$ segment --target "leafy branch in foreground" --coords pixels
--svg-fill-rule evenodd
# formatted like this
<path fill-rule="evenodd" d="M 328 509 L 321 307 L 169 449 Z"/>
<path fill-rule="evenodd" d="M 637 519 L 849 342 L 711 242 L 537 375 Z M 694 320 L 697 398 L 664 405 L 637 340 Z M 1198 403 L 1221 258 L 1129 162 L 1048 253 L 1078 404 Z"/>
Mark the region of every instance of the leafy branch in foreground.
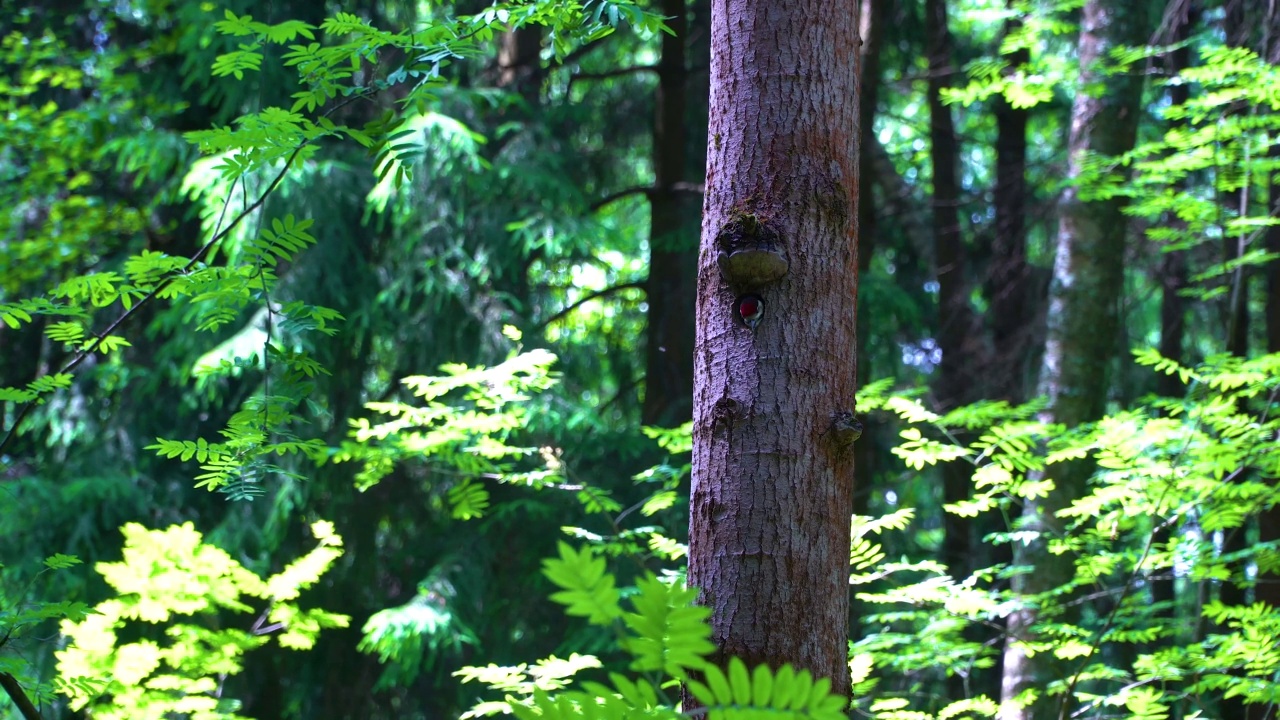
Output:
<path fill-rule="evenodd" d="M 76 352 L 57 371 L 21 387 L 0 387 L 0 402 L 21 403 L 0 442 L 0 456 L 15 437 L 34 406 L 48 393 L 70 386 L 73 371 L 95 352 L 105 354 L 129 345 L 126 338 L 113 334 L 143 307 L 158 298 L 189 302 L 199 309 L 198 329 L 211 330 L 237 318 L 251 299 L 269 307 L 275 269 L 315 240 L 305 233 L 312 221 L 276 220 L 255 239 L 238 238 L 235 233 L 249 217 L 256 216 L 295 164 L 315 156 L 320 138 L 349 137 L 373 153 L 375 170 L 397 187 L 410 178 L 411 120 L 426 113 L 438 90 L 448 82 L 441 70 L 453 60 L 478 56 L 496 33 L 531 24 L 547 26 L 556 54 L 606 36 L 624 21 L 650 32 L 663 31 L 662 17 L 625 0 L 589 4 L 543 0 L 531 3 L 496 3 L 479 14 L 456 17 L 404 32 L 384 31 L 352 13 L 338 13 L 317 26 L 295 20 L 269 25 L 227 10 L 215 26 L 220 34 L 246 39 L 235 50 L 216 58 L 212 75 L 242 77 L 261 68 L 266 45 L 288 46 L 283 65 L 296 69 L 301 87 L 290 110 L 271 106 L 239 117 L 232 126 L 185 133 L 185 138 L 216 162 L 215 178 L 185 189 L 202 207 L 208 239 L 187 259 L 147 250 L 124 261 L 126 275 L 111 271 L 74 275 L 44 297 L 0 303 L 0 320 L 15 329 L 41 315 L 67 315 L 77 322 L 60 323 L 46 331 L 53 340 L 70 344 Z M 357 128 L 330 120 L 336 110 L 396 85 L 409 87 L 400 101 L 404 113 L 389 111 Z M 230 453 L 238 462 L 210 470 L 200 480 L 211 488 L 234 482 L 241 455 Z M 123 311 L 99 333 L 88 329 L 95 311 L 119 304 Z M 237 261 L 218 266 L 213 260 L 219 248 L 239 240 L 246 246 Z M 223 225 L 238 185 L 246 196 L 239 210 Z M 257 179 L 263 189 L 249 203 L 247 187 Z M 397 67 L 386 68 L 381 62 L 388 57 L 404 59 Z M 326 43 L 316 42 L 316 30 L 327 34 Z M 313 119 L 300 113 L 327 109 Z M 39 83 L 23 90 L 35 93 Z M 312 42 L 295 44 L 300 37 Z"/>
<path fill-rule="evenodd" d="M 320 545 L 264 581 L 220 549 L 205 543 L 190 523 L 152 531 L 132 522 L 122 529 L 126 539 L 122 562 L 97 564 L 96 568 L 118 596 L 98 604 L 89 616 L 63 622 L 61 632 L 72 644 L 58 653 L 58 691 L 70 698 L 72 710 L 90 709 L 93 717 L 120 720 L 178 714 L 203 720 L 235 720 L 240 703 L 221 694 L 224 677 L 243 671 L 242 654 L 266 644 L 273 632 L 283 647 L 301 650 L 312 648 L 321 630 L 348 626 L 348 616 L 298 606 L 299 593 L 315 584 L 342 554 L 342 541 L 329 522 L 318 522 L 310 526 Z M 262 600 L 268 605 L 248 628 L 221 627 L 207 621 L 220 613 L 253 613 L 249 600 Z M 164 629 L 167 645 L 154 640 L 155 634 L 144 630 L 142 639 L 126 641 L 121 636 L 136 637 L 137 624 L 150 625 L 169 623 Z"/>
<path fill-rule="evenodd" d="M 0 685 L 26 719 L 31 720 L 41 717 L 35 705 L 52 702 L 56 695 L 50 686 L 38 683 L 38 676 L 26 658 L 27 638 L 33 637 L 41 625 L 53 620 L 83 621 L 92 611 L 85 603 L 72 601 L 50 602 L 31 602 L 27 600 L 34 578 L 26 587 L 18 588 L 0 584 Z M 81 563 L 77 557 L 59 554 L 44 559 L 44 568 L 38 575 L 68 569 Z"/>
<path fill-rule="evenodd" d="M 601 666 L 597 657 L 575 655 L 566 660 L 551 657 L 532 667 L 467 667 L 456 673 L 466 681 L 479 681 L 504 694 L 504 700 L 480 702 L 463 717 L 471 718 L 509 712 L 521 720 L 549 720 L 557 718 L 676 718 L 698 715 L 724 720 L 770 717 L 782 719 L 842 720 L 848 700 L 832 691 L 829 679 L 814 679 L 807 670 L 797 671 L 788 665 L 775 671 L 764 665 L 749 670 L 739 658 L 731 658 L 724 669 L 708 661 L 716 647 L 710 642 L 709 609 L 694 604 L 698 591 L 645 574 L 633 588 L 619 589 L 603 558 L 588 546 L 578 551 L 561 542 L 558 557 L 544 561 L 544 574 L 562 589 L 551 598 L 566 606 L 569 615 L 587 618 L 590 624 L 616 628 L 619 639 L 615 648 L 627 656 L 633 676 L 609 672 L 608 683 L 583 681 L 574 686 L 573 677 L 578 671 Z M 682 683 L 703 707 L 682 713 L 670 693 Z M 624 594 L 628 599 L 629 611 L 620 600 Z"/>
<path fill-rule="evenodd" d="M 938 416 L 910 400 L 873 393 L 858 398 L 860 408 L 891 410 L 904 425 L 897 454 L 914 469 L 957 460 L 973 464 L 971 495 L 945 509 L 966 517 L 1005 510 L 1018 500 L 1054 490 L 1040 471 L 1055 463 L 1090 462 L 1094 469 L 1088 493 L 1057 514 L 1061 528 L 1044 538 L 1052 552 L 1071 558 L 1075 570 L 1069 582 L 1038 595 L 1022 596 L 1008 590 L 1008 577 L 1035 569 L 1002 565 L 979 569 L 965 579 L 935 561 L 886 561 L 880 545 L 861 538 L 855 522 L 854 584 L 871 587 L 857 597 L 885 609 L 863 619 L 870 631 L 853 646 L 855 665 L 864 669 L 862 689 L 880 687 L 876 698 L 857 701 L 871 717 L 890 719 L 996 715 L 998 704 L 990 698 L 918 698 L 910 690 L 918 678 L 939 673 L 969 677 L 994 666 L 1002 645 L 974 642 L 973 629 L 1002 631 L 1002 620 L 1022 606 L 1037 607 L 1037 620 L 1025 636 L 997 638 L 1058 659 L 1061 677 L 1033 691 L 1057 697 L 1068 715 L 1122 708 L 1135 717 L 1158 719 L 1214 709 L 1215 698 L 1239 697 L 1244 703 L 1266 707 L 1280 698 L 1275 647 L 1280 646 L 1280 608 L 1261 601 L 1263 584 L 1280 572 L 1280 548 L 1270 541 L 1227 553 L 1223 537 L 1243 532 L 1280 504 L 1280 418 L 1275 411 L 1280 393 L 1280 354 L 1251 359 L 1221 355 L 1189 368 L 1146 349 L 1135 353 L 1138 363 L 1190 382 L 1186 399 L 1153 398 L 1134 409 L 1116 412 L 1089 426 L 1070 430 L 1028 419 L 1036 405 L 1012 408 L 985 402 Z M 1039 540 L 1039 533 L 1016 524 L 987 538 L 992 544 Z M 981 429 L 976 440 L 963 446 L 952 439 L 957 428 Z M 1170 583 L 1172 600 L 1159 601 L 1153 589 L 1157 583 Z M 911 513 L 901 508 L 884 519 L 894 529 Z M 1227 602 L 1229 584 L 1238 587 L 1242 603 Z M 1026 694 L 1008 701 L 1019 705 L 1032 699 Z"/>

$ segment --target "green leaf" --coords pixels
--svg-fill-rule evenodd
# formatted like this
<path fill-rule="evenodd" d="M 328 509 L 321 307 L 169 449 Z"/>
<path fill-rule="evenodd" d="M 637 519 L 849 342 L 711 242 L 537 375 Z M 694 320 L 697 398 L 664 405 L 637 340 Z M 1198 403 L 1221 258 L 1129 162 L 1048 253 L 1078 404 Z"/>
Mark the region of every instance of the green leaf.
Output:
<path fill-rule="evenodd" d="M 543 573 L 563 590 L 552 595 L 551 599 L 565 605 L 568 614 L 587 618 L 591 624 L 605 625 L 621 617 L 623 612 L 619 604 L 619 595 L 613 576 L 607 573 L 605 559 L 597 557 L 589 546 L 576 553 L 567 543 L 559 542 L 559 558 L 543 560 Z"/>

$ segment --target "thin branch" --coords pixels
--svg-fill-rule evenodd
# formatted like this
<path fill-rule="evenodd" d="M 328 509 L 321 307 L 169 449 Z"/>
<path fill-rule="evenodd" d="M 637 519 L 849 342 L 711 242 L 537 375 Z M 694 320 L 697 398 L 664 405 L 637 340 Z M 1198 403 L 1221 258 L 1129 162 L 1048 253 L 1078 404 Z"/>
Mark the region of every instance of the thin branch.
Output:
<path fill-rule="evenodd" d="M 193 255 L 181 270 L 162 279 L 149 293 L 118 317 L 104 330 L 96 334 L 59 370 L 60 374 L 69 373 L 85 361 L 103 340 L 152 301 L 179 276 L 188 272 L 207 255 L 210 250 L 250 215 L 264 205 L 269 196 L 275 191 L 291 168 L 293 162 L 305 147 L 313 141 L 308 139 L 298 144 L 286 159 L 283 167 L 254 203 L 243 209 L 234 217 L 227 227 L 220 230 Z M 16 436 L 19 427 L 37 401 L 31 400 L 23 405 L 0 443 L 0 455 Z M 353 101 L 371 96 L 378 91 L 359 93 L 351 96 L 324 113 L 325 118 Z"/>
<path fill-rule="evenodd" d="M 588 209 L 592 212 L 597 212 L 609 204 L 631 196 L 642 194 L 651 199 L 656 194 L 663 192 L 685 192 L 697 194 L 704 194 L 705 188 L 703 184 L 686 182 L 673 183 L 665 188 L 657 186 L 638 186 L 624 189 L 610 194 L 593 203 Z"/>
<path fill-rule="evenodd" d="M 558 60 L 552 59 L 547 66 L 547 70 L 551 71 L 574 64 L 591 52 L 605 45 L 608 41 L 617 36 L 616 32 L 601 40 L 587 43 L 578 47 Z"/>
<path fill-rule="evenodd" d="M 586 73 L 582 72 L 576 73 L 570 76 L 568 87 L 571 90 L 575 82 L 584 81 L 594 81 L 607 79 L 629 75 L 644 72 L 658 72 L 658 65 L 641 65 L 615 69 L 607 71 Z"/>
<path fill-rule="evenodd" d="M 25 720 L 43 720 L 42 716 L 25 692 L 14 676 L 6 672 L 0 674 L 0 686 L 4 689 L 20 712 Z"/>
<path fill-rule="evenodd" d="M 634 281 L 609 287 L 589 294 L 571 304 L 538 325 L 535 331 L 540 331 L 553 324 L 563 319 L 587 302 L 607 296 L 626 289 L 644 289 L 646 284 L 642 281 Z"/>

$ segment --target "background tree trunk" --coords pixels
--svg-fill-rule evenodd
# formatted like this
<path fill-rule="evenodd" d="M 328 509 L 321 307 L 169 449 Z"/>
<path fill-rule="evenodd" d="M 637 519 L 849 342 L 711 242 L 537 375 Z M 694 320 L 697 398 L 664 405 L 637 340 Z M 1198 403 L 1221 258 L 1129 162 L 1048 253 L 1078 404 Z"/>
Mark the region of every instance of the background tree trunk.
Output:
<path fill-rule="evenodd" d="M 875 142 L 875 119 L 881 79 L 879 52 L 883 30 L 886 0 L 863 0 L 860 19 L 861 59 L 859 78 L 859 148 L 866 148 Z M 872 180 L 875 174 L 870 153 L 859 152 L 858 246 L 858 271 L 860 276 L 869 270 L 873 254 L 877 223 L 873 197 L 875 184 Z M 870 357 L 866 343 L 869 330 L 865 317 L 859 317 L 856 375 L 857 382 L 876 376 L 869 362 Z M 869 439 L 855 446 L 856 475 L 868 483 L 872 476 L 872 464 L 875 460 L 874 443 Z M 854 513 L 866 515 L 868 494 L 865 488 L 855 495 Z"/>
<path fill-rule="evenodd" d="M 1123 285 L 1124 239 L 1127 222 L 1119 199 L 1084 201 L 1070 185 L 1062 198 L 1045 352 L 1039 390 L 1051 403 L 1041 419 L 1072 426 L 1100 418 L 1105 408 L 1109 366 L 1116 356 L 1119 300 Z M 1090 0 L 1084 5 L 1078 46 L 1080 78 L 1072 108 L 1069 144 L 1069 178 L 1080 178 L 1087 152 L 1116 156 L 1132 148 L 1135 139 L 1142 85 L 1140 76 L 1101 75 L 1096 66 L 1115 45 L 1142 43 L 1146 7 L 1117 1 Z M 1034 567 L 1034 572 L 1015 577 L 1014 590 L 1031 597 L 1070 581 L 1074 573 L 1074 555 L 1049 553 L 1048 540 L 1062 533 L 1062 521 L 1053 515 L 1081 495 L 1093 467 L 1087 462 L 1069 462 L 1051 466 L 1055 489 L 1046 497 L 1025 501 L 1023 513 L 1023 529 L 1040 533 L 1037 539 L 1014 547 L 1015 565 Z M 1002 680 L 1002 720 L 1027 720 L 1058 716 L 1059 703 L 1070 703 L 1070 698 L 1048 698 L 1045 691 L 1052 681 L 1066 679 L 1070 667 L 1056 661 L 1052 653 L 1027 654 L 1021 641 L 1033 638 L 1038 611 L 1030 604 L 1009 616 Z M 1020 708 L 1013 701 L 1030 689 L 1039 699 Z M 1095 82 L 1107 85 L 1104 94 L 1087 91 Z"/>
<path fill-rule="evenodd" d="M 1187 302 L 1180 292 L 1188 286 L 1187 252 L 1182 250 L 1163 253 L 1158 271 L 1158 279 L 1162 290 L 1159 353 L 1165 357 L 1184 363 L 1184 339 L 1186 332 Z M 1172 567 L 1158 572 L 1158 577 L 1151 580 L 1152 601 L 1159 609 L 1158 616 L 1166 618 L 1168 622 L 1175 622 L 1178 615 L 1175 603 L 1175 580 Z M 1190 37 L 1192 25 L 1198 21 L 1199 13 L 1189 2 L 1183 6 L 1181 14 L 1174 18 L 1175 25 L 1167 37 L 1160 40 L 1172 43 L 1183 43 Z M 1183 45 L 1165 56 L 1163 64 L 1167 75 L 1174 76 L 1190 65 L 1190 48 Z M 1184 396 L 1187 388 L 1177 375 L 1160 374 L 1157 378 L 1157 391 L 1161 396 L 1179 398 Z M 1169 85 L 1168 93 L 1169 103 L 1176 106 L 1186 103 L 1189 98 L 1189 87 L 1184 83 Z M 1154 547 L 1165 547 L 1174 536 L 1176 527 L 1164 527 L 1157 530 Z M 1165 222 L 1174 227 L 1185 231 L 1186 223 L 1170 212 Z M 1152 649 L 1165 643 L 1167 639 L 1161 639 L 1147 648 Z"/>
<path fill-rule="evenodd" d="M 1026 213 L 1028 192 L 1026 178 L 1028 110 L 1012 107 L 1002 95 L 993 99 L 997 131 L 994 199 L 995 227 L 989 276 L 989 295 L 993 351 L 991 376 L 995 382 L 990 395 L 995 399 L 1004 399 L 1014 404 L 1025 402 L 1032 382 L 1029 364 L 1035 328 L 1030 272 L 1026 255 Z M 1024 49 L 1007 57 L 1008 64 L 1015 69 L 1029 61 L 1029 53 Z M 1006 24 L 1006 36 L 1018 30 L 1022 24 L 1015 20 Z"/>
<path fill-rule="evenodd" d="M 974 386 L 981 338 L 976 325 L 977 317 L 969 303 L 968 265 L 959 214 L 960 188 L 959 181 L 960 147 L 951 108 L 943 102 L 942 91 L 951 86 L 955 69 L 952 37 L 949 31 L 946 0 L 927 0 L 925 4 L 929 70 L 928 95 L 930 126 L 930 155 L 933 177 L 932 205 L 934 272 L 937 284 L 936 341 L 942 358 L 931 386 L 938 408 L 947 411 L 977 399 L 980 389 Z M 975 568 L 971 534 L 974 525 L 958 515 L 944 512 L 942 519 L 944 538 L 941 549 L 941 560 L 956 578 L 966 578 Z M 943 503 L 959 503 L 970 497 L 972 465 L 957 462 L 942 464 Z M 967 678 L 956 673 L 948 678 L 949 695 L 958 699 L 967 695 Z"/>
<path fill-rule="evenodd" d="M 674 34 L 662 34 L 662 55 L 657 68 L 659 81 L 656 93 L 653 144 L 654 190 L 650 195 L 650 272 L 646 287 L 649 310 L 647 314 L 645 394 L 641 419 L 644 424 L 674 426 L 688 421 L 692 408 L 694 316 L 696 289 L 696 237 L 699 204 L 696 194 L 674 189 L 687 176 L 689 149 L 686 110 L 688 71 L 686 59 L 688 36 L 686 0 L 662 0 L 661 11 Z"/>
<path fill-rule="evenodd" d="M 699 261 L 689 582 L 702 589 L 702 601 L 712 608 L 713 638 L 723 654 L 777 667 L 787 662 L 833 680 L 834 691 L 848 693 L 848 548 L 854 459 L 847 434 L 833 427 L 833 414 L 854 407 L 856 254 L 858 16 L 851 1 L 834 4 L 821 0 L 717 0 L 713 2 L 710 118 L 706 201 Z M 772 236 L 775 248 L 789 260 L 789 271 L 773 284 L 730 286 L 717 267 L 723 229 L 754 227 L 756 241 Z M 748 289 L 764 297 L 763 321 L 753 330 L 736 320 L 735 298 Z"/>

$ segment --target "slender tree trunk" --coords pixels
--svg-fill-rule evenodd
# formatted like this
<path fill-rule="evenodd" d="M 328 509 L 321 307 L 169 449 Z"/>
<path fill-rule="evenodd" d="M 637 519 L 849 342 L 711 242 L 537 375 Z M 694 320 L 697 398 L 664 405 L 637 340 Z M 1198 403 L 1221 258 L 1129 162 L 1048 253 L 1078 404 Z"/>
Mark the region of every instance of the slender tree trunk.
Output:
<path fill-rule="evenodd" d="M 1029 357 L 1034 334 L 1030 276 L 1026 255 L 1026 212 L 1028 192 L 1026 174 L 1028 110 L 1014 108 L 1001 96 L 994 100 L 997 134 L 994 200 L 995 210 L 995 231 L 988 289 L 994 355 L 990 369 L 994 380 L 993 397 L 1019 403 L 1027 400 L 1030 378 Z M 1015 69 L 1029 60 L 1028 51 L 1021 50 L 1007 57 L 1010 66 Z M 1021 22 L 1010 21 L 1005 29 L 1006 35 L 1019 29 Z"/>
<path fill-rule="evenodd" d="M 1267 353 L 1280 353 L 1280 260 L 1273 260 L 1265 266 L 1266 286 L 1265 316 Z M 1267 50 L 1268 61 L 1273 65 L 1280 66 L 1280 8 L 1272 3 L 1268 20 L 1270 46 Z M 1269 214 L 1274 215 L 1280 214 L 1280 182 L 1277 182 L 1277 175 L 1273 174 L 1268 185 L 1269 196 L 1268 201 Z M 1272 253 L 1280 253 L 1280 227 L 1272 226 L 1266 232 L 1266 250 Z M 1268 151 L 1269 156 L 1273 161 L 1280 160 L 1280 145 L 1273 142 Z"/>
<path fill-rule="evenodd" d="M 1267 353 L 1280 353 L 1280 260 L 1273 260 L 1265 268 L 1267 284 L 1267 295 L 1265 308 Z M 1266 509 L 1259 515 L 1259 543 L 1280 541 L 1280 504 Z M 1257 588 L 1257 599 L 1274 607 L 1280 607 L 1280 576 L 1269 574 L 1261 574 Z M 1274 177 L 1268 185 L 1270 211 L 1275 214 L 1280 206 L 1280 183 Z M 1280 254 L 1280 227 L 1269 227 L 1266 234 L 1267 251 Z M 1272 145 L 1269 152 L 1273 160 L 1280 160 L 1280 145 Z M 1273 51 L 1272 60 L 1273 64 L 1280 64 L 1280 51 Z M 1279 39 L 1276 46 L 1280 47 Z"/>
<path fill-rule="evenodd" d="M 859 121 L 860 147 L 867 147 L 876 140 L 874 128 L 881 82 L 881 71 L 880 54 L 884 30 L 883 26 L 888 0 L 862 0 L 860 17 L 861 63 L 859 78 Z M 859 176 L 864 179 L 859 188 L 858 220 L 859 224 L 859 273 L 869 269 L 875 245 L 876 215 L 872 196 L 874 184 L 871 180 L 875 175 L 870 154 L 861 153 L 859 159 Z"/>
<path fill-rule="evenodd" d="M 1036 326 L 1039 314 L 1033 308 L 1031 268 L 1027 261 L 1026 216 L 1029 192 L 1026 179 L 1028 110 L 1015 108 L 1001 95 L 993 99 L 996 122 L 996 146 L 994 199 L 995 225 L 986 284 L 992 351 L 987 374 L 992 380 L 989 396 L 1016 404 L 1026 402 L 1031 390 L 1031 362 L 1033 341 L 1041 334 Z M 981 540 L 994 532 L 1007 531 L 1007 517 L 1003 512 L 991 511 L 974 518 L 970 532 L 975 567 L 988 567 L 1013 564 L 1012 547 L 1007 544 L 987 545 Z M 969 694 L 1000 697 L 1001 658 L 997 656 L 995 669 L 969 681 Z M 974 626 L 968 635 L 975 642 L 999 650 L 1002 627 Z M 1020 50 L 1006 57 L 1012 72 L 1029 62 L 1029 52 Z M 1005 37 L 1021 28 L 1021 21 L 1014 19 L 1007 22 L 1004 31 Z"/>
<path fill-rule="evenodd" d="M 1280 352 L 1280 260 L 1273 260 L 1262 269 L 1266 280 L 1266 299 L 1264 307 L 1264 317 L 1267 354 Z M 1266 40 L 1261 51 L 1271 64 L 1280 66 L 1280 8 L 1273 2 L 1268 4 L 1264 36 Z M 1273 506 L 1263 510 L 1257 518 L 1259 543 L 1273 543 L 1280 539 L 1280 506 Z M 1280 576 L 1260 571 L 1255 591 L 1256 601 L 1280 608 Z M 1275 215 L 1280 207 L 1280 183 L 1273 172 L 1267 186 L 1268 193 L 1267 204 L 1268 214 Z M 1248 706 L 1248 720 L 1271 720 L 1277 717 L 1275 708 L 1268 705 L 1257 704 Z M 1280 253 L 1280 229 L 1274 226 L 1267 229 L 1265 236 L 1265 248 L 1268 252 Z M 1268 158 L 1274 162 L 1280 160 L 1280 145 L 1272 144 L 1268 149 Z"/>
<path fill-rule="evenodd" d="M 1158 271 L 1162 291 L 1161 304 L 1161 331 L 1158 351 L 1165 357 L 1182 363 L 1187 308 L 1185 299 L 1180 293 L 1188 284 L 1188 270 L 1185 250 L 1175 250 L 1163 254 Z M 1175 600 L 1175 581 L 1172 568 L 1159 570 L 1160 577 L 1151 580 L 1152 600 L 1159 607 L 1167 608 L 1158 615 L 1173 623 L 1176 613 L 1173 604 Z M 1175 19 L 1176 25 L 1167 40 L 1171 43 L 1183 43 L 1190 37 L 1191 29 L 1199 14 L 1187 2 L 1181 15 Z M 1189 66 L 1191 49 L 1184 45 L 1168 54 L 1164 60 L 1164 69 L 1171 78 Z M 1157 380 L 1157 393 L 1165 397 L 1183 397 L 1186 388 L 1177 375 L 1160 374 Z M 1169 85 L 1168 97 L 1172 105 L 1183 105 L 1189 98 L 1189 86 L 1184 83 Z M 1165 547 L 1172 538 L 1174 529 L 1167 527 L 1158 531 L 1156 547 Z M 1165 221 L 1168 225 L 1185 230 L 1186 224 L 1170 212 Z"/>
<path fill-rule="evenodd" d="M 944 409 L 950 409 L 975 397 L 973 385 L 975 354 L 974 315 L 968 302 L 967 262 L 959 216 L 959 145 L 950 108 L 942 103 L 941 91 L 950 86 L 955 69 L 952 62 L 953 49 L 945 0 L 926 0 L 926 31 L 928 35 L 930 135 L 933 178 L 932 214 L 935 270 L 938 286 L 937 325 L 937 341 L 942 357 L 933 390 L 939 405 Z M 967 479 L 964 490 L 967 497 Z"/>
<path fill-rule="evenodd" d="M 1250 274 L 1248 266 L 1240 266 L 1228 276 L 1228 289 L 1223 310 L 1226 320 L 1226 353 L 1240 358 L 1247 357 L 1250 318 L 1248 300 Z M 1250 28 L 1246 21 L 1245 4 L 1240 0 L 1229 0 L 1224 6 L 1223 29 L 1227 45 L 1233 47 L 1249 47 Z M 1219 585 L 1219 600 L 1226 605 L 1240 606 L 1249 603 L 1247 566 L 1238 565 L 1232 568 L 1232 577 Z M 1219 199 L 1228 216 L 1244 217 L 1248 215 L 1250 202 L 1248 185 L 1243 188 L 1224 192 Z M 1237 259 L 1247 251 L 1248 232 L 1230 233 L 1224 229 L 1222 244 L 1222 259 L 1224 263 Z M 1251 522 L 1247 521 L 1238 527 L 1226 532 L 1222 548 L 1223 555 L 1239 554 L 1247 549 L 1248 541 L 1247 537 Z M 1220 711 L 1225 717 L 1253 719 L 1250 709 L 1239 697 L 1223 698 Z M 1238 412 L 1247 413 L 1246 404 L 1242 402 L 1238 405 Z"/>
<path fill-rule="evenodd" d="M 1182 362 L 1185 331 L 1186 303 L 1180 292 L 1188 286 L 1188 271 L 1185 250 L 1174 250 L 1163 255 L 1157 271 L 1161 288 L 1161 331 L 1158 349 L 1162 356 Z M 1157 380 L 1157 393 L 1166 397 L 1182 397 L 1186 389 L 1177 375 L 1162 375 Z M 1175 218 L 1170 218 L 1169 222 L 1185 225 Z M 1174 86 L 1178 89 L 1185 90 L 1184 86 Z"/>
<path fill-rule="evenodd" d="M 875 142 L 875 122 L 881 78 L 879 57 L 887 0 L 862 0 L 859 34 L 862 40 L 859 82 L 859 148 L 865 148 Z M 874 248 L 877 229 L 873 195 L 875 174 L 869 152 L 859 152 L 858 243 L 858 276 L 869 270 Z M 853 514 L 869 515 L 870 486 L 874 481 L 876 450 L 874 434 L 868 430 L 866 438 L 854 445 L 855 475 L 862 486 L 853 496 Z M 857 318 L 857 346 L 855 376 L 855 385 L 875 376 L 867 346 L 870 329 L 865 313 Z M 850 598 L 849 622 L 852 637 L 859 637 L 864 604 L 855 597 Z"/>
<path fill-rule="evenodd" d="M 541 62 L 542 28 L 538 26 L 526 26 L 502 34 L 497 61 L 498 67 L 498 87 L 517 90 L 529 108 L 537 107 L 544 71 Z"/>
<path fill-rule="evenodd" d="M 881 81 L 879 55 L 884 22 L 886 0 L 863 0 L 861 8 L 860 33 L 863 43 L 861 49 L 861 70 L 859 80 L 859 148 L 865 148 L 875 141 L 875 118 Z M 873 196 L 875 174 L 869 153 L 862 152 L 859 156 L 858 242 L 858 275 L 869 271 L 876 236 L 876 219 Z M 865 315 L 858 317 L 858 345 L 855 381 L 859 383 L 874 376 L 866 343 L 870 333 L 867 319 Z M 855 445 L 856 476 L 867 484 L 872 478 L 875 446 L 870 437 L 865 441 Z M 859 492 L 855 497 L 854 510 L 856 514 L 867 514 L 867 492 Z"/>
<path fill-rule="evenodd" d="M 1082 201 L 1077 188 L 1069 185 L 1062 200 L 1049 313 L 1049 327 L 1039 389 L 1051 402 L 1043 419 L 1072 426 L 1100 418 L 1105 408 L 1109 366 L 1115 356 L 1119 297 L 1123 283 L 1124 235 L 1127 224 L 1120 199 Z M 1087 152 L 1117 155 L 1133 147 L 1142 88 L 1140 76 L 1102 76 L 1096 66 L 1115 44 L 1137 44 L 1145 40 L 1144 4 L 1088 0 L 1083 9 L 1079 42 L 1080 81 L 1072 109 L 1069 141 L 1069 177 L 1079 178 Z M 1015 578 L 1015 590 L 1032 597 L 1070 581 L 1074 574 L 1074 556 L 1048 553 L 1048 540 L 1064 531 L 1055 513 L 1081 495 L 1092 468 L 1088 462 L 1056 464 L 1050 476 L 1056 487 L 1047 497 L 1024 503 L 1023 529 L 1039 532 L 1037 540 L 1015 546 L 1015 565 L 1034 567 L 1034 572 Z M 1041 615 L 1032 603 L 1009 616 L 1009 635 L 1004 654 L 1001 719 L 1026 720 L 1064 716 L 1058 710 L 1070 707 L 1071 698 L 1047 698 L 1045 690 L 1053 680 L 1066 679 L 1068 668 L 1057 663 L 1051 653 L 1028 654 L 1022 641 L 1036 637 L 1034 625 Z M 1102 92 L 1085 92 L 1097 82 L 1105 86 Z M 1033 692 L 1039 699 L 1025 703 Z"/>
<path fill-rule="evenodd" d="M 938 407 L 946 411 L 976 399 L 975 379 L 977 338 L 975 317 L 968 300 L 967 260 L 959 220 L 959 145 L 950 108 L 943 103 L 942 90 L 950 86 L 955 68 L 952 61 L 953 49 L 945 0 L 925 0 L 929 71 L 928 100 L 930 115 L 930 154 L 933 178 L 932 212 L 935 271 L 938 292 L 936 341 L 941 353 L 941 361 L 932 388 Z M 943 516 L 944 541 L 940 558 L 954 577 L 964 579 L 975 569 L 970 523 L 958 515 L 946 512 Z M 967 463 L 954 462 L 942 465 L 944 503 L 961 503 L 970 497 L 972 469 Z M 966 694 L 965 678 L 957 674 L 949 678 L 949 696 L 959 698 Z"/>
<path fill-rule="evenodd" d="M 685 57 L 687 22 L 685 0 L 662 0 L 661 11 L 675 35 L 663 34 L 653 136 L 654 191 L 650 197 L 650 272 L 647 284 L 648 313 L 646 387 L 641 419 L 645 424 L 677 425 L 688 419 L 692 407 L 694 314 L 696 290 L 696 199 L 688 193 L 672 189 L 684 179 L 687 164 L 686 115 L 686 83 L 688 72 Z"/>
<path fill-rule="evenodd" d="M 834 691 L 848 693 L 848 546 L 853 474 L 852 431 L 837 419 L 854 405 L 856 254 L 858 18 L 852 3 L 817 0 L 713 0 L 710 130 L 705 210 L 699 262 L 689 580 L 712 611 L 713 638 L 722 653 L 775 667 L 788 663 L 832 680 Z M 763 312 L 754 328 L 738 318 L 747 294 L 763 300 Z"/>

